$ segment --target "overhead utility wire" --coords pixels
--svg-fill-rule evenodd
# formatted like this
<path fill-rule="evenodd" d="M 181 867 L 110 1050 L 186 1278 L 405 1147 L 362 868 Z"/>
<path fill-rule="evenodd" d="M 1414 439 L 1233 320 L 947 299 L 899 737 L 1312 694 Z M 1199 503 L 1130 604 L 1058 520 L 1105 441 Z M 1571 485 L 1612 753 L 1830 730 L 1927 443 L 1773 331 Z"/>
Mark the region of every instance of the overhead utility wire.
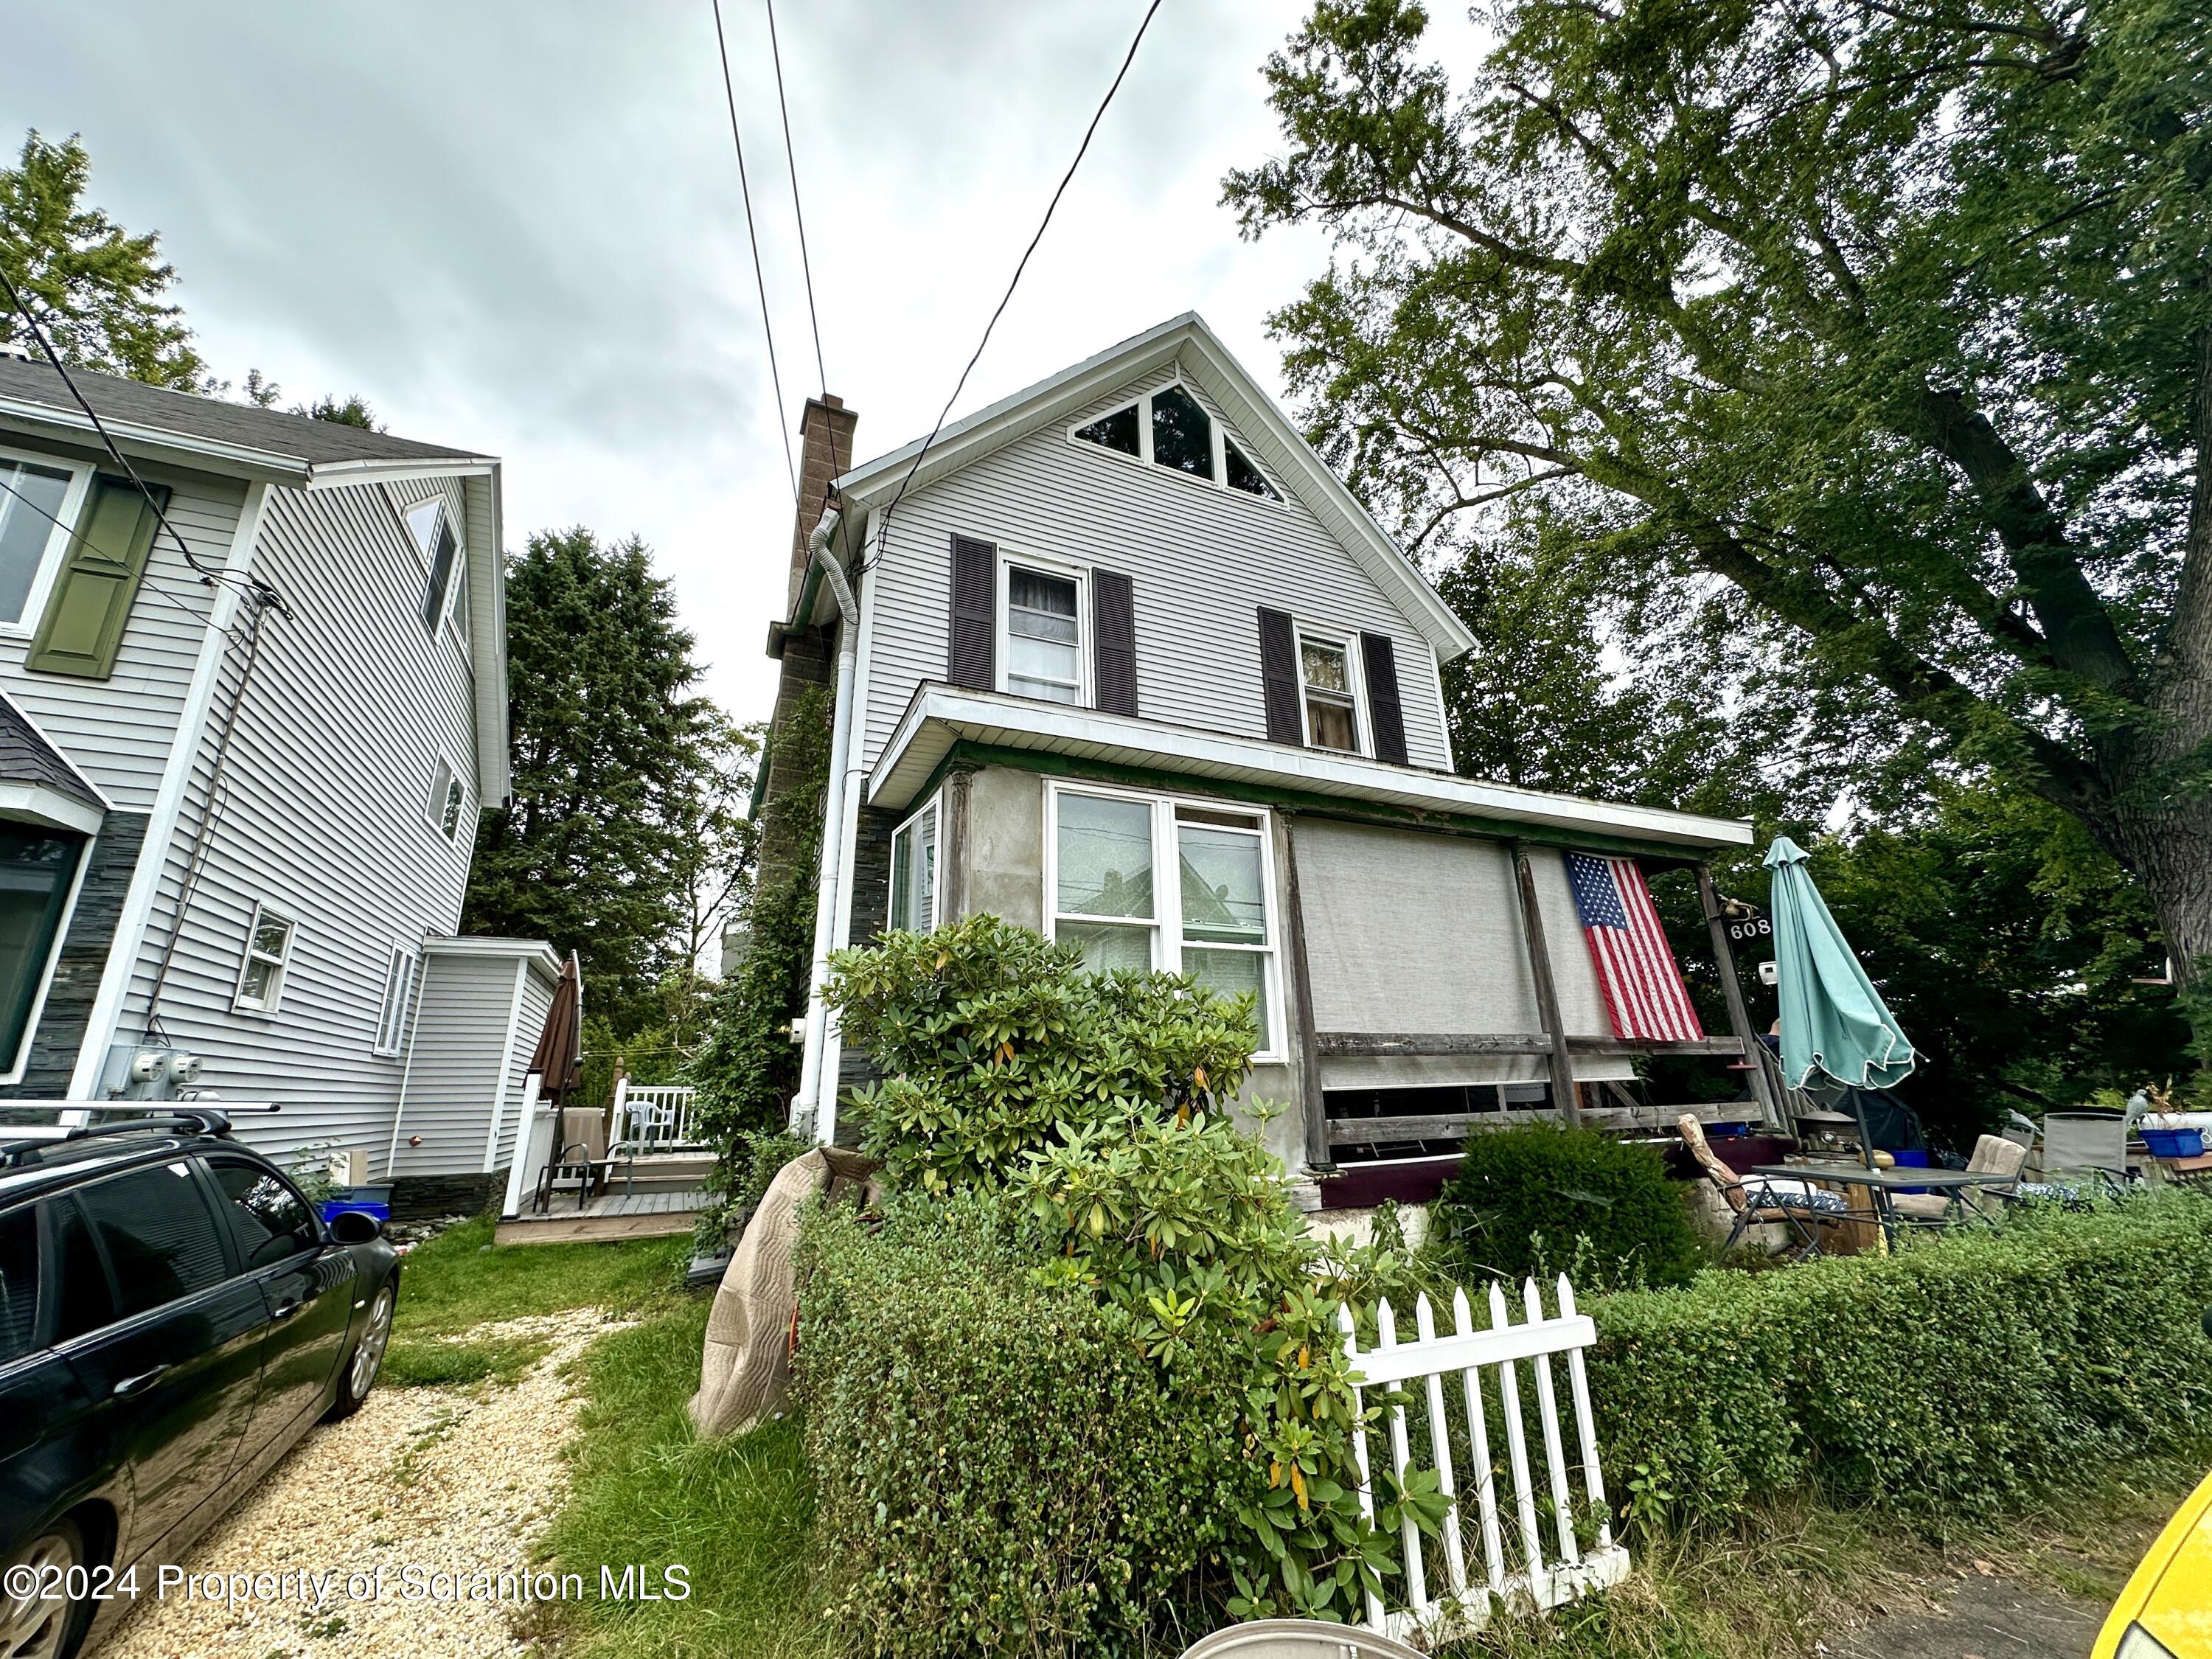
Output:
<path fill-rule="evenodd" d="M 167 532 L 187 564 L 209 587 L 238 584 L 226 574 L 204 563 L 170 523 L 157 496 L 119 448 L 59 357 L 35 314 L 25 302 L 3 270 L 0 270 L 0 283 L 15 310 L 21 314 L 46 358 L 90 422 L 109 453 L 141 492 L 161 528 Z M 294 614 L 270 583 L 250 577 L 242 589 L 291 620 Z"/>
<path fill-rule="evenodd" d="M 1104 115 L 1123 81 L 1162 0 L 1152 0 L 1118 70 L 1091 119 L 1077 151 L 1048 204 L 1044 215 L 1015 270 L 1006 291 L 987 324 L 981 337 L 941 410 L 936 424 L 915 455 L 884 515 L 884 526 L 877 543 L 881 546 L 896 508 L 926 455 L 939 434 L 969 376 L 978 362 L 1000 318 L 1006 307 L 1060 200 L 1078 169 Z"/>
<path fill-rule="evenodd" d="M 784 407 L 753 211 L 719 1 L 711 0 L 733 141 L 736 151 L 748 231 L 775 400 L 777 427 L 786 454 L 787 473 L 796 505 L 799 496 L 798 475 L 783 413 Z"/>
<path fill-rule="evenodd" d="M 813 342 L 817 362 L 818 385 L 823 396 L 827 397 L 828 386 L 817 311 L 793 150 L 772 0 L 765 2 L 788 167 L 791 179 L 794 210 Z"/>

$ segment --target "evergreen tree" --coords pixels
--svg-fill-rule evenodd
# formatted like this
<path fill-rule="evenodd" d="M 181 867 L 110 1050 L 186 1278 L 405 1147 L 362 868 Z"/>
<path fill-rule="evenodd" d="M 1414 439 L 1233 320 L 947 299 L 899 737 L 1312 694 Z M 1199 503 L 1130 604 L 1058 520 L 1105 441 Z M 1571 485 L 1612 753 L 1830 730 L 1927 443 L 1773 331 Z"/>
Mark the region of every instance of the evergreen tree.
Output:
<path fill-rule="evenodd" d="M 131 236 L 100 210 L 82 204 L 91 167 L 87 151 L 75 136 L 57 145 L 31 131 L 14 168 L 0 168 L 0 270 L 33 311 L 61 358 L 70 365 L 187 391 L 211 390 L 208 372 L 176 306 L 162 301 L 175 280 L 173 269 L 160 260 L 157 233 Z M 27 321 L 0 290 L 0 338 L 38 352 Z"/>
<path fill-rule="evenodd" d="M 726 724 L 711 702 L 692 691 L 699 673 L 692 636 L 677 624 L 671 584 L 653 573 L 649 550 L 635 538 L 605 545 L 583 527 L 534 535 L 508 565 L 507 586 L 514 782 L 512 805 L 483 815 L 463 922 L 469 932 L 546 939 L 580 955 L 590 1008 L 624 1033 L 661 1014 L 653 994 L 659 981 L 677 966 L 702 796 L 726 789 Z"/>

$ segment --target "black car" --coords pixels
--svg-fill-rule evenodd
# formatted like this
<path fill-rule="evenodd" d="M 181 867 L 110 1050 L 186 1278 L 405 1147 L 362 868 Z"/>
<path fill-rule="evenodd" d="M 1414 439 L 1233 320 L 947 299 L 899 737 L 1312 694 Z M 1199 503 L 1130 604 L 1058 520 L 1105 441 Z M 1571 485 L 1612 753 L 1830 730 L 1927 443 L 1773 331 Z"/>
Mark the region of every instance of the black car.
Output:
<path fill-rule="evenodd" d="M 344 1213 L 329 1228 L 289 1178 L 267 1159 L 231 1140 L 221 1112 L 198 1110 L 62 1133 L 0 1127 L 0 1655 L 10 1659 L 64 1659 L 155 1587 L 156 1577 L 320 1419 L 356 1411 L 375 1380 L 392 1328 L 399 1259 L 370 1218 Z"/>

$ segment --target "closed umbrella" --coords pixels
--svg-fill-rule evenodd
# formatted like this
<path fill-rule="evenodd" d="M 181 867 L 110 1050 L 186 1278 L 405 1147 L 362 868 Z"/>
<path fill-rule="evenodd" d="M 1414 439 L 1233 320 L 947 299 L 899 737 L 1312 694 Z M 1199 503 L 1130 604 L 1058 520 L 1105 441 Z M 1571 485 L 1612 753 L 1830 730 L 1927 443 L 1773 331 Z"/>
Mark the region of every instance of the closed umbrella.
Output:
<path fill-rule="evenodd" d="M 529 1069 L 541 1078 L 541 1097 L 560 1102 L 580 1084 L 581 1050 L 581 1002 L 580 967 L 576 953 L 573 950 L 555 991 Z"/>
<path fill-rule="evenodd" d="M 1821 1099 L 1838 1100 L 1850 1091 L 1892 1087 L 1912 1071 L 1917 1055 L 1844 937 L 1806 868 L 1807 854 L 1786 836 L 1775 839 L 1763 861 L 1771 874 L 1771 908 L 1780 1014 L 1780 1042 L 1786 1082 Z M 1871 1167 L 1872 1143 L 1861 1112 L 1862 1147 Z"/>

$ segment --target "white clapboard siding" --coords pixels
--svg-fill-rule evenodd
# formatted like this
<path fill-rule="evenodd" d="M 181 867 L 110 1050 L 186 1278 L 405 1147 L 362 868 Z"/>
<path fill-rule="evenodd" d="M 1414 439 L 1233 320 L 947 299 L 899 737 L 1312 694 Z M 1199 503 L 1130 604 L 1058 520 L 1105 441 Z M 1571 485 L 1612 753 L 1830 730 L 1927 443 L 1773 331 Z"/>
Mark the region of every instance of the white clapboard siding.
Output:
<path fill-rule="evenodd" d="M 112 675 L 104 680 L 27 672 L 23 666 L 31 641 L 22 636 L 0 636 L 0 685 L 119 811 L 145 812 L 157 794 L 215 599 L 165 532 L 155 534 L 147 568 L 121 639 Z M 173 489 L 165 516 L 202 563 L 218 569 L 229 556 L 246 493 L 243 483 L 138 464 L 143 477 Z M 10 435 L 9 448 L 31 453 L 40 447 Z"/>
<path fill-rule="evenodd" d="M 1400 1342 L 1395 1311 L 1386 1299 L 1376 1308 L 1376 1343 L 1362 1350 L 1350 1308 L 1338 1310 L 1347 1361 L 1362 1379 L 1354 1401 L 1377 1389 L 1405 1389 L 1413 1402 L 1385 1409 L 1383 1448 L 1371 1449 L 1366 1428 L 1354 1430 L 1363 1510 L 1375 1516 L 1373 1467 L 1378 1455 L 1396 1475 L 1433 1468 L 1450 1504 L 1437 1539 L 1425 1540 L 1410 1519 L 1401 1526 L 1402 1571 L 1366 1600 L 1366 1623 L 1389 1634 L 1442 1636 L 1481 1626 L 1497 1601 L 1549 1607 L 1621 1581 L 1629 1559 L 1612 1535 L 1583 1353 L 1596 1337 L 1564 1274 L 1557 1280 L 1558 1313 L 1547 1318 L 1534 1280 L 1523 1284 L 1523 1321 L 1513 1322 L 1503 1287 L 1490 1287 L 1486 1325 L 1478 1328 L 1465 1291 L 1454 1293 L 1451 1331 L 1440 1334 L 1427 1296 L 1416 1298 L 1414 1340 Z M 1553 1370 L 1561 1359 L 1569 1376 L 1564 1414 Z"/>
<path fill-rule="evenodd" d="M 169 1041 L 203 1057 L 202 1085 L 230 1099 L 281 1099 L 284 1111 L 241 1127 L 241 1137 L 276 1152 L 322 1141 L 384 1151 L 398 1096 L 403 1060 L 372 1053 L 391 947 L 451 933 L 458 924 L 477 811 L 473 693 L 465 650 L 449 626 L 432 640 L 422 624 L 422 563 L 385 486 L 367 485 L 313 493 L 272 489 L 256 548 L 255 572 L 276 585 L 295 615 L 265 618 L 257 660 L 239 708 L 202 872 L 183 921 L 158 1012 Z M 243 639 L 229 649 L 118 1031 L 127 1042 L 144 1029 L 149 990 L 177 922 L 179 889 L 207 798 L 216 734 L 236 691 L 247 655 Z M 289 915 L 296 928 L 279 1007 L 270 1016 L 232 1010 L 248 922 L 257 901 Z M 464 813 L 450 842 L 425 817 L 434 767 L 442 754 L 465 782 Z M 448 491 L 459 513 L 460 482 L 419 486 Z"/>
<path fill-rule="evenodd" d="M 550 967 L 515 952 L 434 951 L 428 956 L 411 1045 L 411 1058 L 391 1152 L 391 1177 L 465 1175 L 507 1167 L 512 1158 L 527 1063 L 541 1030 L 555 983 Z M 500 1119 L 496 1139 L 493 1139 L 495 1113 Z"/>
<path fill-rule="evenodd" d="M 1355 560 L 1276 477 L 1286 499 L 1269 502 L 1068 438 L 1065 430 L 1164 381 L 1158 376 L 1135 381 L 1068 422 L 1021 439 L 908 495 L 898 507 L 872 579 L 862 763 L 873 762 L 921 681 L 945 679 L 949 633 L 950 536 L 956 532 L 1021 553 L 1127 574 L 1133 582 L 1140 716 L 1243 737 L 1266 737 L 1256 618 L 1259 605 L 1285 610 L 1304 623 L 1382 634 L 1393 639 L 1409 759 L 1415 765 L 1449 769 L 1432 648 Z M 1202 392 L 1198 394 L 1217 422 L 1224 417 Z"/>

